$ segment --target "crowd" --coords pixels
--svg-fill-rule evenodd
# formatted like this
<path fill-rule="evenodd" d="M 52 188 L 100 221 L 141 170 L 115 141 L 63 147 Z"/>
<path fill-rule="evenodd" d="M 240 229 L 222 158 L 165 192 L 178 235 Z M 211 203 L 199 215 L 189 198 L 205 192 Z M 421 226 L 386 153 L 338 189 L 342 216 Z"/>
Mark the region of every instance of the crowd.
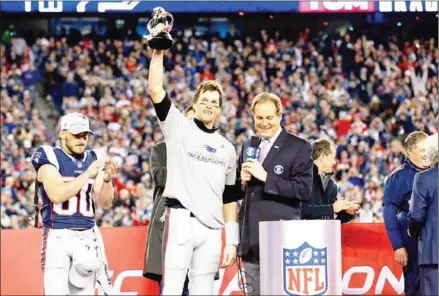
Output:
<path fill-rule="evenodd" d="M 253 134 L 249 105 L 256 94 L 263 91 L 274 92 L 281 97 L 284 108 L 283 125 L 290 132 L 310 140 L 329 138 L 338 145 L 335 179 L 339 188 L 339 197 L 360 202 L 363 206 L 355 220 L 359 222 L 382 222 L 383 180 L 404 160 L 403 139 L 409 133 L 417 129 L 430 134 L 437 132 L 438 98 L 438 57 L 437 40 L 398 40 L 395 36 L 384 43 L 377 43 L 372 37 L 350 32 L 335 35 L 319 34 L 317 38 L 311 38 L 309 30 L 305 30 L 294 40 L 284 39 L 281 34 L 270 35 L 263 30 L 259 36 L 229 36 L 225 39 L 184 34 L 175 37 L 176 43 L 165 55 L 165 85 L 178 107 L 183 110 L 190 104 L 195 86 L 205 79 L 218 79 L 226 92 L 221 116 L 217 124 L 223 134 L 235 144 L 238 154 L 242 142 Z M 43 143 L 51 145 L 57 142 L 56 134 L 51 134 L 34 105 L 35 84 L 39 82 L 60 113 L 79 111 L 90 117 L 95 135 L 89 144 L 99 155 L 116 157 L 121 163 L 120 175 L 115 180 L 117 195 L 113 209 L 96 213 L 100 226 L 145 225 L 150 216 L 152 205 L 152 184 L 149 169 L 150 148 L 163 138 L 156 120 L 154 110 L 146 92 L 148 68 L 151 53 L 140 39 L 128 36 L 125 40 L 91 40 L 85 36 L 78 45 L 69 45 L 66 38 L 39 38 L 35 44 L 27 45 L 15 40 L 0 46 L 0 56 L 2 65 L 1 82 L 2 125 L 1 178 L 2 228 L 25 228 L 28 224 L 28 217 L 33 215 L 33 194 L 35 174 L 29 161 L 32 150 Z"/>

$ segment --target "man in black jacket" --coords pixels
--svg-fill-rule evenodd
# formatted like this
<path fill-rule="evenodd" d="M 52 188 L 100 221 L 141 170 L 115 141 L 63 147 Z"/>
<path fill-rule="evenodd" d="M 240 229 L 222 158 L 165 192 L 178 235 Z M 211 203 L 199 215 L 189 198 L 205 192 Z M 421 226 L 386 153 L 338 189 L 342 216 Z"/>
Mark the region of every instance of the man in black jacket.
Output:
<path fill-rule="evenodd" d="M 311 220 L 326 220 L 339 219 L 343 223 L 350 221 L 355 213 L 359 210 L 359 205 L 342 199 L 337 199 L 337 186 L 330 177 L 333 172 L 333 168 L 336 162 L 336 146 L 328 140 L 324 139 L 320 139 L 315 141 L 312 146 L 313 150 L 312 157 L 314 161 L 313 170 L 313 185 L 311 197 L 308 202 L 304 202 L 302 205 L 302 219 Z"/>
<path fill-rule="evenodd" d="M 260 295 L 259 227 L 259 222 L 264 221 L 295 220 L 301 220 L 301 203 L 309 199 L 312 186 L 312 169 L 311 146 L 309 142 L 305 140 L 287 132 L 281 125 L 281 119 L 283 112 L 281 100 L 277 95 L 270 93 L 261 93 L 253 99 L 251 110 L 253 114 L 256 134 L 262 139 L 259 146 L 260 152 L 258 159 L 247 158 L 243 156 L 249 155 L 254 148 L 250 147 L 251 140 L 244 142 L 238 168 L 241 183 L 244 190 L 237 198 L 244 199 L 240 209 L 239 220 L 241 235 L 239 249 L 239 254 L 242 258 L 246 274 L 247 290 L 247 295 Z"/>
<path fill-rule="evenodd" d="M 167 165 L 166 148 L 166 142 L 159 142 L 152 147 L 151 160 L 150 158 L 151 172 L 154 184 L 153 203 L 153 207 L 150 222 L 148 228 L 147 244 L 144 264 L 143 275 L 145 277 L 158 282 L 162 289 L 162 244 L 164 229 L 164 221 L 163 217 L 165 210 L 165 200 L 162 196 L 165 188 L 167 174 L 166 163 Z M 191 105 L 185 110 L 184 115 L 188 120 L 192 120 L 194 116 L 194 111 Z M 182 295 L 189 295 L 188 286 L 189 281 L 187 276 L 182 293 Z"/>

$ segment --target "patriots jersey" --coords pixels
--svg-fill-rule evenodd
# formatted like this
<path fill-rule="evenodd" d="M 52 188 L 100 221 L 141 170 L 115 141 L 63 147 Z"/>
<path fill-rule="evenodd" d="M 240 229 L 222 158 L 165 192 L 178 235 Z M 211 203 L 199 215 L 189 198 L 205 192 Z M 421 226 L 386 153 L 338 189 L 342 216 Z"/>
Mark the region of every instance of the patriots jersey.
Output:
<path fill-rule="evenodd" d="M 53 229 L 76 228 L 92 228 L 95 224 L 95 207 L 92 196 L 93 192 L 94 179 L 90 179 L 84 185 L 77 195 L 72 197 L 61 204 L 54 204 L 49 198 L 42 183 L 38 188 L 38 194 L 42 201 L 41 213 L 44 227 Z M 39 146 L 33 153 L 31 159 L 37 174 L 40 167 L 47 164 L 55 166 L 62 176 L 65 182 L 69 182 L 77 177 L 87 170 L 90 165 L 97 159 L 96 153 L 91 150 L 86 150 L 81 160 L 68 154 L 61 147 Z"/>

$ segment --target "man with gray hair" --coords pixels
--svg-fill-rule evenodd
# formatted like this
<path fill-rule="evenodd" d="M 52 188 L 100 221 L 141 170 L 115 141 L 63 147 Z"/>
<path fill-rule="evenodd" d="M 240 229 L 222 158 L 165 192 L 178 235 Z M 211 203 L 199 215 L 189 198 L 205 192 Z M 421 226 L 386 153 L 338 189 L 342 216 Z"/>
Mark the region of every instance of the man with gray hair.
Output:
<path fill-rule="evenodd" d="M 428 135 L 420 131 L 416 131 L 409 134 L 403 143 L 408 157 L 403 164 L 391 173 L 388 177 L 385 183 L 383 202 L 385 227 L 390 241 L 393 248 L 395 261 L 403 267 L 404 281 L 404 291 L 407 296 L 418 295 L 420 287 L 419 276 L 418 251 L 418 242 L 407 234 L 408 223 L 407 216 L 409 209 L 409 202 L 412 192 L 413 180 L 416 174 L 428 168 L 430 163 L 427 158 L 426 145 L 426 140 Z"/>
<path fill-rule="evenodd" d="M 419 251 L 420 281 L 420 289 L 421 295 L 438 295 L 438 223 L 438 135 L 428 137 L 427 152 L 431 164 L 431 168 L 425 171 L 416 174 L 414 181 L 408 216 L 409 228 L 409 235 L 420 239 L 418 253 Z"/>

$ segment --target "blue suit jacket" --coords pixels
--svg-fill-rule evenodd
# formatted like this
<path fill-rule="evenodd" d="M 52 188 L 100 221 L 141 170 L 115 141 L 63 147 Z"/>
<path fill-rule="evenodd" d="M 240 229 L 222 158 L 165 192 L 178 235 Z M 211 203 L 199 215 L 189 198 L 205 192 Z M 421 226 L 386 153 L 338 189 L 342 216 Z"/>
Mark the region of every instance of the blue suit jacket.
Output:
<path fill-rule="evenodd" d="M 406 247 L 404 241 L 404 235 L 407 236 L 407 214 L 409 210 L 409 205 L 408 203 L 411 197 L 413 185 L 413 181 L 416 173 L 423 171 L 407 160 L 403 164 L 394 171 L 387 179 L 385 183 L 383 200 L 384 212 L 384 220 L 387 233 L 392 245 L 393 249 L 396 250 L 403 247 Z"/>
<path fill-rule="evenodd" d="M 413 236 L 420 233 L 419 252 L 419 265 L 432 264 L 438 264 L 438 163 L 434 167 L 423 172 L 416 174 L 413 186 L 413 193 L 410 202 L 410 208 L 408 216 L 410 232 Z"/>
<path fill-rule="evenodd" d="M 303 139 L 282 130 L 278 137 L 269 151 L 262 165 L 267 172 L 267 179 L 265 183 L 254 178 L 248 183 L 245 191 L 237 198 L 242 198 L 246 195 L 241 207 L 239 215 L 240 229 L 242 236 L 240 239 L 239 254 L 246 261 L 257 263 L 259 260 L 259 222 L 264 221 L 295 220 L 301 219 L 301 205 L 302 201 L 309 201 L 312 188 L 313 172 L 312 148 L 309 142 Z M 239 158 L 238 173 L 238 177 L 240 178 L 240 171 L 243 161 L 243 153 Z M 249 146 L 250 141 L 246 141 L 243 146 L 242 152 Z M 237 181 L 240 187 L 240 180 Z"/>

